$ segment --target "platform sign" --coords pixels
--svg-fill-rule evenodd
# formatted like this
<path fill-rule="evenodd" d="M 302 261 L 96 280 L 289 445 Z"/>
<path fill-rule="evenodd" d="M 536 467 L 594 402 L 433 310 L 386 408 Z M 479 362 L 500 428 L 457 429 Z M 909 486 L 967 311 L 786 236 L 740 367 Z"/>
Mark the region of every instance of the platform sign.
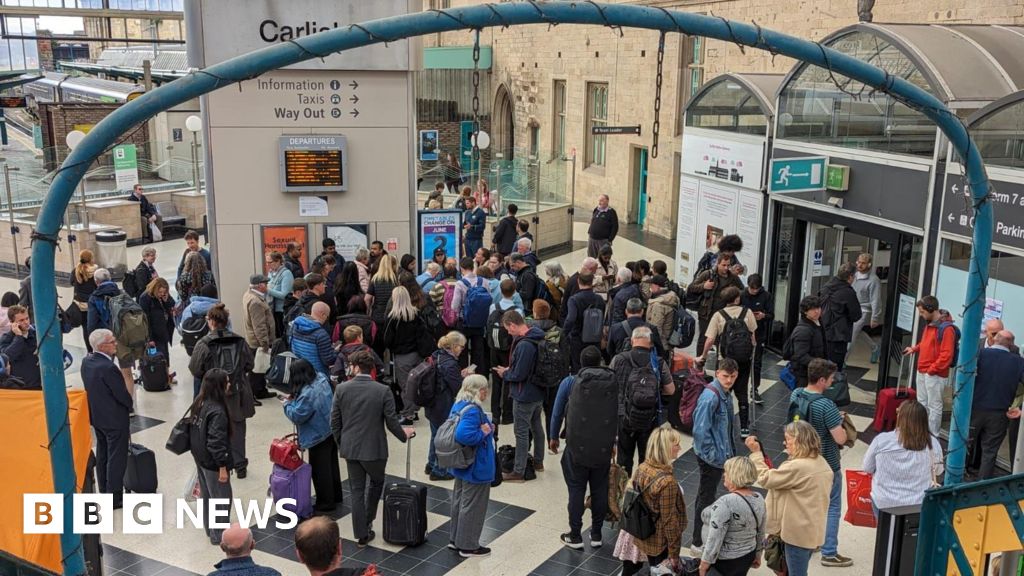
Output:
<path fill-rule="evenodd" d="M 132 144 L 127 144 L 118 146 L 113 149 L 113 162 L 115 173 L 116 187 L 120 190 L 127 190 L 131 189 L 139 182 L 136 145 Z"/>
<path fill-rule="evenodd" d="M 261 229 L 263 272 L 268 274 L 269 268 L 266 262 L 265 255 L 273 251 L 285 253 L 288 244 L 292 242 L 299 243 L 301 247 L 299 259 L 305 270 L 309 268 L 308 251 L 308 230 L 306 225 L 263 225 Z"/>
<path fill-rule="evenodd" d="M 347 148 L 345 135 L 304 135 L 302 136 L 283 136 L 279 138 L 280 161 L 280 180 L 281 190 L 285 192 L 324 192 L 345 191 L 347 187 Z"/>
<path fill-rule="evenodd" d="M 826 185 L 826 173 L 827 157 L 799 157 L 797 158 L 779 158 L 771 160 L 771 169 L 769 183 L 769 192 L 776 193 L 808 192 L 825 190 Z"/>
<path fill-rule="evenodd" d="M 422 210 L 417 212 L 417 221 L 419 252 L 418 260 L 421 271 L 433 258 L 434 251 L 439 248 L 443 249 L 449 258 L 458 258 L 461 253 L 461 240 L 462 220 L 463 212 L 459 210 Z"/>

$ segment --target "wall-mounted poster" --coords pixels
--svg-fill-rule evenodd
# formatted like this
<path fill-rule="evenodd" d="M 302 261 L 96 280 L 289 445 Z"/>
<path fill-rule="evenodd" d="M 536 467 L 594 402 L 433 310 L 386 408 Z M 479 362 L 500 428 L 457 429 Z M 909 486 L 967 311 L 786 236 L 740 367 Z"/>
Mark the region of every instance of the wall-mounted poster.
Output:
<path fill-rule="evenodd" d="M 417 212 L 419 253 L 418 260 L 421 272 L 424 267 L 433 257 L 434 251 L 439 248 L 444 249 L 446 257 L 458 258 L 461 253 L 461 240 L 462 218 L 463 212 L 459 210 L 431 210 Z"/>
<path fill-rule="evenodd" d="M 346 262 L 350 261 L 354 261 L 356 251 L 360 248 L 369 248 L 368 231 L 369 225 L 365 223 L 352 224 L 348 223 L 342 224 L 328 224 L 324 225 L 324 237 L 333 239 L 336 244 L 336 252 L 342 256 Z"/>
<path fill-rule="evenodd" d="M 682 149 L 681 173 L 715 179 L 734 186 L 760 191 L 762 174 L 764 148 L 762 143 L 739 142 L 727 140 L 710 133 L 687 128 Z"/>
<path fill-rule="evenodd" d="M 299 260 L 305 270 L 309 270 L 308 247 L 308 228 L 304 225 L 261 225 L 262 255 L 274 251 L 284 253 L 289 242 L 298 242 L 302 246 Z M 266 274 L 269 269 L 263 256 L 263 270 Z"/>
<path fill-rule="evenodd" d="M 419 133 L 419 155 L 421 161 L 434 161 L 438 160 L 438 139 L 439 135 L 437 130 L 421 130 Z"/>

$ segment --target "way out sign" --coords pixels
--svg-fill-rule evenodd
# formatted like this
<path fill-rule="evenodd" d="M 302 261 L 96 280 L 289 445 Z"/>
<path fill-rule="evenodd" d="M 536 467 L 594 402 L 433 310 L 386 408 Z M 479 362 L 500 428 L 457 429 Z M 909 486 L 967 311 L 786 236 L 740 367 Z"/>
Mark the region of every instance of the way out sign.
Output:
<path fill-rule="evenodd" d="M 826 157 L 799 157 L 795 158 L 772 159 L 769 186 L 769 192 L 782 193 L 821 191 L 826 188 Z"/>
<path fill-rule="evenodd" d="M 131 190 L 139 181 L 137 163 L 136 146 L 133 144 L 119 145 L 113 149 L 113 163 L 115 171 L 116 186 L 118 190 Z"/>

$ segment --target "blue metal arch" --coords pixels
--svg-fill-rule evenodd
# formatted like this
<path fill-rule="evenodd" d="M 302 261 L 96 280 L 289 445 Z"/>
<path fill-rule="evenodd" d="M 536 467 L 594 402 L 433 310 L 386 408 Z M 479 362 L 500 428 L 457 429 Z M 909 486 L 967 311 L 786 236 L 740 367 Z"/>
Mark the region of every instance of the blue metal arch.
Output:
<path fill-rule="evenodd" d="M 217 89 L 295 63 L 362 46 L 440 32 L 531 24 L 580 24 L 638 28 L 697 35 L 761 49 L 826 68 L 893 95 L 921 111 L 939 126 L 956 150 L 966 168 L 976 210 L 976 223 L 962 333 L 979 334 L 984 302 L 985 280 L 979 271 L 988 271 L 992 233 L 992 206 L 987 200 L 989 185 L 983 162 L 964 125 L 934 96 L 867 63 L 812 42 L 751 25 L 710 16 L 643 6 L 589 2 L 532 2 L 489 4 L 439 11 L 430 11 L 376 20 L 324 32 L 243 55 L 186 76 L 131 101 L 96 125 L 62 164 L 39 213 L 33 244 L 32 288 L 36 310 L 56 310 L 56 288 L 53 281 L 56 238 L 62 223 L 62 217 L 75 189 L 90 164 L 130 128 L 171 107 Z M 67 504 L 76 489 L 70 438 L 66 425 L 67 403 L 62 366 L 61 332 L 55 318 L 46 318 L 39 328 L 44 391 L 55 491 L 63 494 Z M 958 424 L 968 422 L 977 353 L 974 346 L 962 346 L 947 481 L 960 482 L 965 456 L 965 430 L 958 430 Z M 67 513 L 61 541 L 65 574 L 78 576 L 84 573 L 79 537 L 72 533 L 71 515 Z"/>

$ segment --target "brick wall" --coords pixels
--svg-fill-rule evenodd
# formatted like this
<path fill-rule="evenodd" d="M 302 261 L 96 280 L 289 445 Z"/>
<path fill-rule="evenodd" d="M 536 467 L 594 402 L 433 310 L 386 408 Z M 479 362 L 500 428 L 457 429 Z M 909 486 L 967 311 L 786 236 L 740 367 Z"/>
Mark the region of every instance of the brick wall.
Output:
<path fill-rule="evenodd" d="M 40 117 L 44 151 L 44 165 L 47 170 L 54 170 L 67 153 L 66 146 L 66 135 L 74 130 L 76 125 L 95 125 L 108 115 L 119 108 L 121 104 L 91 103 L 39 103 Z M 121 137 L 123 143 L 134 143 L 137 147 L 137 153 L 139 161 L 148 158 L 149 129 L 147 123 L 142 123 Z M 99 157 L 94 166 L 112 166 L 111 152 Z M 55 152 L 54 145 L 60 148 L 60 159 Z"/>
<path fill-rule="evenodd" d="M 455 155 L 459 154 L 461 139 L 461 122 L 457 121 L 448 122 L 426 121 L 418 120 L 417 125 L 417 130 L 438 130 L 439 148 L 442 154 L 437 161 L 420 161 L 420 174 L 431 171 L 425 182 L 421 185 L 421 190 L 432 186 L 432 181 L 440 180 L 439 171 L 435 169 L 443 160 L 443 153 L 451 151 Z M 489 133 L 491 129 L 489 118 L 480 118 L 481 129 Z M 480 150 L 481 161 L 485 166 L 490 160 L 490 150 Z M 463 157 L 459 159 L 465 167 L 468 167 L 467 158 Z"/>

